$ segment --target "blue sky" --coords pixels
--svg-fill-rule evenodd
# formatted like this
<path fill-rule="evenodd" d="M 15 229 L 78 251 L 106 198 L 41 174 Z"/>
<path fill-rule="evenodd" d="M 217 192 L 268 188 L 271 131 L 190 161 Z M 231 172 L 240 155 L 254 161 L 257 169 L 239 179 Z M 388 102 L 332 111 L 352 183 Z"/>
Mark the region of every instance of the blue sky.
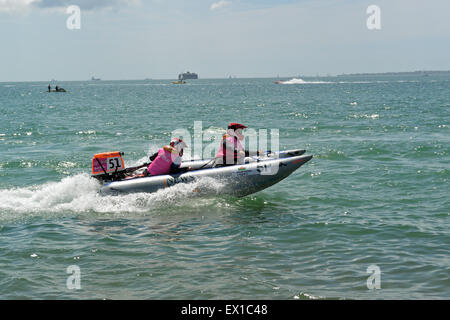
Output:
<path fill-rule="evenodd" d="M 93 76 L 109 79 L 170 79 L 187 70 L 198 72 L 201 78 L 246 77 L 264 77 L 337 74 L 344 73 L 428 70 L 450 70 L 450 0 L 370 0 L 183 0 L 0 0 L 0 81 L 85 80 Z M 81 6 L 81 30 L 68 30 L 65 23 L 69 16 L 65 11 L 71 3 Z M 381 30 L 367 30 L 367 7 L 372 4 L 378 5 L 381 10 Z"/>

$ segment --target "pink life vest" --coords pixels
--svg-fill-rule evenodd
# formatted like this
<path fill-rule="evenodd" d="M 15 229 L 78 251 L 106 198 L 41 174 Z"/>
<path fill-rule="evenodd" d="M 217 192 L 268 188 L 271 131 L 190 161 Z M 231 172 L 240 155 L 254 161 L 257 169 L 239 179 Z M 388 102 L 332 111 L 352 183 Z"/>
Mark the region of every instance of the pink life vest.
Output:
<path fill-rule="evenodd" d="M 171 167 L 172 163 L 177 162 L 181 160 L 177 151 L 173 148 L 169 146 L 165 146 L 159 149 L 157 156 L 148 167 L 147 169 L 149 173 L 154 176 L 158 175 L 169 174 Z"/>
<path fill-rule="evenodd" d="M 225 134 L 221 142 L 218 153 L 217 152 L 216 158 L 222 158 L 225 165 L 227 158 L 229 163 L 229 161 L 235 161 L 238 157 L 237 153 L 229 149 L 236 149 L 238 153 L 240 151 L 244 151 L 244 149 L 240 141 L 235 137 Z M 224 149 L 224 143 L 226 143 L 228 147 Z"/>

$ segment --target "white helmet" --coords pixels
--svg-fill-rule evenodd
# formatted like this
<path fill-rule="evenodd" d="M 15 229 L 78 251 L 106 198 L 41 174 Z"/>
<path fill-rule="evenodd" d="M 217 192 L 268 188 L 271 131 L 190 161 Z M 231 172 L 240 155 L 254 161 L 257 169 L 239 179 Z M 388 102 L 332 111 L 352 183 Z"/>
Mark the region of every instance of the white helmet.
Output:
<path fill-rule="evenodd" d="M 186 147 L 188 146 L 186 144 L 182 139 L 178 138 L 174 138 L 171 140 L 171 144 L 173 144 L 173 147 L 176 148 L 177 151 L 180 152 Z"/>

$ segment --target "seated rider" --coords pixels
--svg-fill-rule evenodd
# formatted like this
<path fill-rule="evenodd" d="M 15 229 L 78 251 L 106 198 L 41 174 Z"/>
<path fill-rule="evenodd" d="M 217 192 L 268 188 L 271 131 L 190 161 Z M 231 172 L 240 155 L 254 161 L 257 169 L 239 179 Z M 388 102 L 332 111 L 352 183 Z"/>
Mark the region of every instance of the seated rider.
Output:
<path fill-rule="evenodd" d="M 225 166 L 239 164 L 244 164 L 245 156 L 249 154 L 244 148 L 240 142 L 243 141 L 244 137 L 241 130 L 248 127 L 238 123 L 231 123 L 228 127 L 227 132 L 223 137 L 220 145 L 219 150 L 215 158 L 215 166 Z"/>
<path fill-rule="evenodd" d="M 159 149 L 158 152 L 151 156 L 150 159 L 152 162 L 144 173 L 144 175 L 152 175 L 152 176 L 168 174 L 175 174 L 181 172 L 180 167 L 182 161 L 182 157 L 184 152 L 184 148 L 187 147 L 185 142 L 181 139 L 177 138 L 173 138 L 169 146 L 165 146 Z"/>

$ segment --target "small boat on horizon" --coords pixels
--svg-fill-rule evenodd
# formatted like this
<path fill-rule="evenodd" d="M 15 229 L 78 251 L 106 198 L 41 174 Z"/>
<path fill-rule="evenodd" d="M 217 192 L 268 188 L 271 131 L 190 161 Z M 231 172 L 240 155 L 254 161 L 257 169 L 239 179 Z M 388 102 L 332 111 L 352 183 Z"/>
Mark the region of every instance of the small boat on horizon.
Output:
<path fill-rule="evenodd" d="M 68 92 L 63 88 L 56 86 L 55 89 L 51 89 L 51 87 L 49 84 L 47 92 Z"/>

